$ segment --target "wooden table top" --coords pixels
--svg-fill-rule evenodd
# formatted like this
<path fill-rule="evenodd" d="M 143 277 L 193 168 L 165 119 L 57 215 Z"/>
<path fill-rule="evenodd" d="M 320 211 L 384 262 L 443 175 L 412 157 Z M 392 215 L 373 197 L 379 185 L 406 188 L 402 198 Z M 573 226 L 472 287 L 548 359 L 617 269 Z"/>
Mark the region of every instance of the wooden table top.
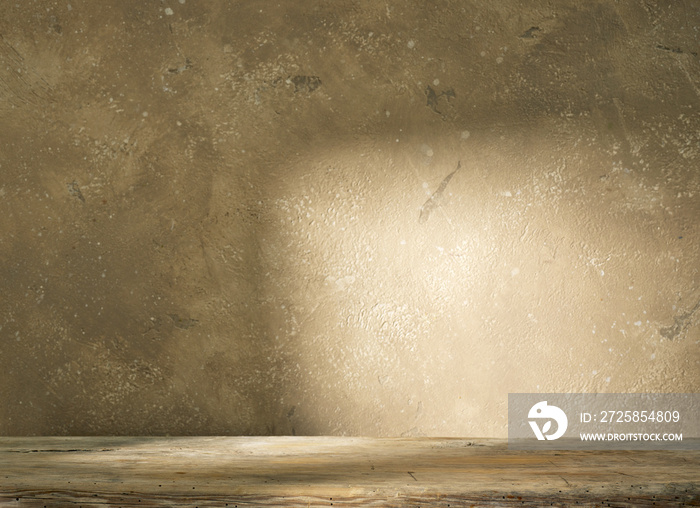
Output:
<path fill-rule="evenodd" d="M 508 450 L 505 441 L 480 439 L 296 437 L 117 437 L 16 438 L 0 437 L 0 507 L 11 506 L 117 506 L 185 506 L 189 507 L 284 506 L 545 506 L 700 506 L 700 451 L 553 451 L 541 452 Z"/>

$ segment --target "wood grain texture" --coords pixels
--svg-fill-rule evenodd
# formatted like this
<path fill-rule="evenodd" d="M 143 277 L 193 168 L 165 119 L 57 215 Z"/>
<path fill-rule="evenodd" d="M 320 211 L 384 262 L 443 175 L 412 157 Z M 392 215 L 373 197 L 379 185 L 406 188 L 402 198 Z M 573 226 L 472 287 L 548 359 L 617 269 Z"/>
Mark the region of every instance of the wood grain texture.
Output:
<path fill-rule="evenodd" d="M 69 438 L 0 438 L 0 506 L 72 506 L 77 507 L 132 506 L 222 507 L 251 506 L 592 506 L 700 506 L 700 451 L 671 451 L 549 452 L 509 451 L 503 440 L 342 438 L 336 437 L 231 437 L 119 438 L 73 437 Z"/>

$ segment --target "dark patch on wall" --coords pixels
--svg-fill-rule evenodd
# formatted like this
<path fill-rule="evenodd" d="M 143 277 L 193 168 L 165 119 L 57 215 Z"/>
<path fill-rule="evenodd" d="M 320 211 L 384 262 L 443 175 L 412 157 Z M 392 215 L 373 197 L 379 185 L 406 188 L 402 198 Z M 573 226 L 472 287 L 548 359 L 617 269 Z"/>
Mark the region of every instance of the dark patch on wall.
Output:
<path fill-rule="evenodd" d="M 425 223 L 433 211 L 441 204 L 443 195 L 447 185 L 461 167 L 461 161 L 459 161 L 456 169 L 445 177 L 440 184 L 438 188 L 424 204 L 421 208 L 419 218 L 419 223 Z"/>
<path fill-rule="evenodd" d="M 83 195 L 77 182 L 75 181 L 74 181 L 67 184 L 68 191 L 70 195 L 79 199 L 80 201 L 85 202 L 85 199 Z"/>
<path fill-rule="evenodd" d="M 310 93 L 314 91 L 320 87 L 322 83 L 321 79 L 317 76 L 305 76 L 298 75 L 290 79 L 295 88 L 295 92 L 299 92 L 306 91 Z"/>
<path fill-rule="evenodd" d="M 541 31 L 541 29 L 537 26 L 533 26 L 527 30 L 521 35 L 520 34 L 520 38 L 527 39 L 533 39 L 538 37 L 536 33 Z"/>
<path fill-rule="evenodd" d="M 449 100 L 451 98 L 455 98 L 456 94 L 453 88 L 444 91 L 439 94 L 429 85 L 428 85 L 425 91 L 427 98 L 427 106 L 436 113 L 443 114 L 436 108 L 438 107 L 439 99 L 444 96 Z"/>
<path fill-rule="evenodd" d="M 674 317 L 674 324 L 668 327 L 663 327 L 658 330 L 661 336 L 669 340 L 675 340 L 685 332 L 693 316 L 700 308 L 700 301 L 689 311 L 682 313 Z"/>

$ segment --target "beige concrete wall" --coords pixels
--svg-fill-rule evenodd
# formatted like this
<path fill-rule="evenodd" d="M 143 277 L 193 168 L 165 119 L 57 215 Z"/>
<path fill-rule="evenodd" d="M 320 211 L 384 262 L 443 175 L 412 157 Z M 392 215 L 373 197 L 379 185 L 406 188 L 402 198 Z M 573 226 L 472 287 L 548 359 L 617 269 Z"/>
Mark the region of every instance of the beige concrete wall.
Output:
<path fill-rule="evenodd" d="M 695 2 L 549 2 L 471 1 L 408 2 L 390 1 L 101 2 L 3 2 L 0 22 L 0 434 L 293 434 L 505 436 L 508 392 L 697 392 L 700 388 L 700 60 L 700 7 Z"/>

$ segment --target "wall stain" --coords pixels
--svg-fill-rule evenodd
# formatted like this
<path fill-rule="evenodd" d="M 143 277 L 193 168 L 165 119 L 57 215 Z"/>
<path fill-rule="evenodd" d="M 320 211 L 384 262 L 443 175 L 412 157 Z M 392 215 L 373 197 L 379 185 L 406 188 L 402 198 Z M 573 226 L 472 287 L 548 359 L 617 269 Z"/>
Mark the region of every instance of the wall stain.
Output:
<path fill-rule="evenodd" d="M 444 178 L 437 189 L 423 205 L 420 210 L 419 221 L 421 224 L 426 222 L 431 214 L 441 203 L 444 192 L 449 182 L 461 167 L 461 161 L 459 161 L 456 169 Z"/>
<path fill-rule="evenodd" d="M 690 311 L 682 313 L 674 317 L 674 324 L 668 327 L 663 327 L 658 330 L 661 336 L 669 340 L 675 340 L 685 332 L 688 327 L 693 316 L 700 308 L 700 299 Z"/>

